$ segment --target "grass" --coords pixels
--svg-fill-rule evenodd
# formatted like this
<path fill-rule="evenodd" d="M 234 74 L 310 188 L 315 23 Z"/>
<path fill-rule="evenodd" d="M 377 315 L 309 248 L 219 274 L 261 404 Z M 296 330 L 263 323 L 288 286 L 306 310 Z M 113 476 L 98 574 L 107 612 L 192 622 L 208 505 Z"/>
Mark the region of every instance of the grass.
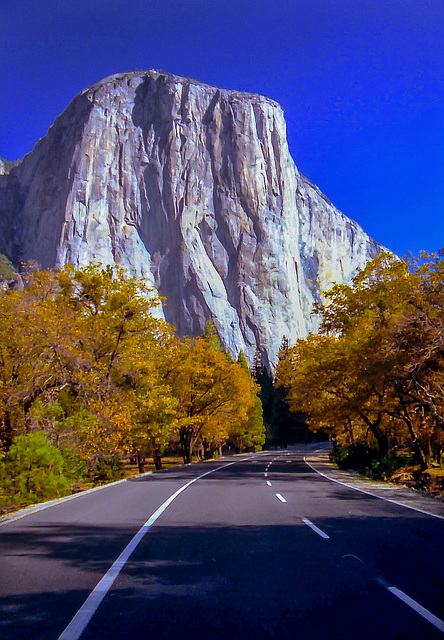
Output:
<path fill-rule="evenodd" d="M 162 458 L 162 465 L 163 469 L 168 469 L 183 465 L 183 460 L 181 456 L 166 456 Z M 139 469 L 137 464 L 131 464 L 129 461 L 125 461 L 124 478 L 131 477 L 139 475 Z M 155 466 L 153 460 L 147 458 L 145 464 L 144 463 L 145 472 L 150 472 L 155 471 Z M 198 458 L 193 456 L 193 462 L 197 462 Z"/>

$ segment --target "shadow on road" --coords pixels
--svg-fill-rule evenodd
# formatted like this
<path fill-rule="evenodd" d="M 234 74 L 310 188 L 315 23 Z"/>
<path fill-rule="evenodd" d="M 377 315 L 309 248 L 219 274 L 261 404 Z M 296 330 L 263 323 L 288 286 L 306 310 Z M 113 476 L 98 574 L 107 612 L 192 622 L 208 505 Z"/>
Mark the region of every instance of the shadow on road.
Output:
<path fill-rule="evenodd" d="M 431 627 L 424 636 L 424 622 L 390 595 L 375 579 L 381 576 L 389 581 L 393 575 L 406 577 L 402 587 L 423 599 L 439 615 L 439 598 L 444 586 L 439 567 L 421 565 L 421 518 L 409 518 L 412 532 L 402 538 L 405 525 L 388 518 L 369 518 L 348 519 L 349 535 L 334 536 L 342 524 L 333 518 L 317 520 L 316 524 L 333 536 L 330 540 L 322 540 L 298 519 L 292 526 L 155 526 L 135 550 L 115 584 L 82 636 L 82 640 L 144 638 L 194 640 L 247 640 L 335 638 L 383 639 L 438 638 Z M 28 553 L 58 561 L 60 567 L 78 567 L 101 578 L 132 534 L 130 529 L 75 526 L 68 528 L 52 526 L 30 534 L 3 535 L 3 554 Z M 55 591 L 32 588 L 16 595 L 0 598 L 0 636 L 6 640 L 51 640 L 57 637 L 87 596 L 90 590 L 72 590 L 68 583 Z M 379 544 L 389 528 L 393 540 L 400 539 L 400 547 Z M 393 615 L 403 622 L 394 634 Z M 428 584 L 420 583 L 422 570 L 428 577 Z M 405 566 L 406 553 L 410 553 L 411 563 Z M 437 537 L 429 540 L 429 544 L 439 544 Z"/>

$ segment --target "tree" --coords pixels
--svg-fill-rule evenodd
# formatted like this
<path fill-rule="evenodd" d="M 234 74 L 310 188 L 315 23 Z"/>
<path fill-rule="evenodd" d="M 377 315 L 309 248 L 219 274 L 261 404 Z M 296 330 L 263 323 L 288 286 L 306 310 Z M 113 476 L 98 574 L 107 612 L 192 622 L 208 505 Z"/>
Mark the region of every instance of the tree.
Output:
<path fill-rule="evenodd" d="M 140 279 L 130 278 L 119 268 L 92 266 L 79 269 L 68 266 L 56 273 L 31 269 L 25 277 L 25 289 L 0 295 L 0 348 L 0 411 L 5 447 L 11 444 L 13 435 L 31 430 L 33 418 L 41 427 L 55 430 L 54 411 L 58 412 L 58 428 L 71 427 L 71 433 L 64 431 L 63 436 L 80 440 L 86 455 L 93 456 L 118 449 L 122 438 L 119 429 L 122 425 L 121 410 L 125 384 L 120 364 L 133 347 L 135 340 L 151 342 L 166 329 L 166 324 L 154 318 L 152 312 L 159 301 Z"/>
<path fill-rule="evenodd" d="M 307 410 L 317 428 L 322 426 L 342 441 L 350 443 L 365 439 L 372 433 L 381 456 L 389 454 L 392 447 L 409 442 L 422 468 L 427 466 L 426 454 L 427 442 L 433 442 L 439 450 L 442 431 L 442 404 L 443 346 L 441 337 L 443 310 L 443 262 L 439 257 L 423 254 L 420 259 L 408 264 L 388 254 L 382 254 L 355 276 L 351 285 L 335 285 L 325 296 L 325 303 L 316 308 L 323 318 L 318 336 L 310 336 L 296 345 L 278 365 L 279 382 L 288 386 L 291 405 Z"/>
<path fill-rule="evenodd" d="M 40 429 L 60 450 L 73 446 L 88 462 L 90 475 L 99 462 L 102 466 L 115 455 L 138 453 L 142 471 L 142 458 L 148 453 L 152 455 L 157 469 L 162 466 L 162 454 L 172 439 L 179 437 L 185 462 L 190 462 L 193 447 L 199 445 L 210 455 L 225 442 L 232 424 L 241 425 L 249 439 L 245 446 L 260 446 L 262 437 L 255 387 L 250 375 L 228 355 L 224 354 L 213 324 L 209 322 L 205 338 L 179 340 L 167 323 L 153 316 L 159 300 L 140 278 L 129 277 L 121 268 L 92 265 L 77 269 L 69 265 L 57 271 L 42 271 L 31 264 L 24 278 L 25 288 L 20 291 L 0 292 L 0 434 L 3 451 L 10 450 L 17 437 Z"/>
<path fill-rule="evenodd" d="M 296 442 L 306 442 L 312 439 L 314 435 L 310 431 L 307 425 L 307 415 L 301 411 L 291 411 L 288 400 L 289 389 L 276 378 L 275 382 L 270 427 L 271 443 L 286 448 L 289 443 Z M 278 356 L 278 363 L 285 361 L 288 356 L 289 346 L 288 339 L 284 335 L 280 348 Z M 281 369 L 278 364 L 277 370 Z"/>
<path fill-rule="evenodd" d="M 258 396 L 259 386 L 255 383 L 244 354 L 241 350 L 239 354 L 237 363 L 248 378 L 249 384 L 250 405 L 247 411 L 246 419 L 242 417 L 240 419 L 232 421 L 228 430 L 229 440 L 234 446 L 236 453 L 240 453 L 244 449 L 260 450 L 265 442 L 265 429 L 263 421 L 262 408 L 262 404 Z"/>
<path fill-rule="evenodd" d="M 139 470 L 143 472 L 142 454 L 143 450 L 152 455 L 156 469 L 162 468 L 162 456 L 173 434 L 177 429 L 178 402 L 168 380 L 177 364 L 176 350 L 180 349 L 181 344 L 171 331 L 164 327 L 162 333 L 158 332 L 147 340 L 147 336 L 133 344 L 122 363 L 122 374 L 126 382 L 126 401 L 129 406 L 121 411 L 129 422 L 128 428 L 130 448 L 138 450 Z"/>
<path fill-rule="evenodd" d="M 260 350 L 256 348 L 253 361 L 252 374 L 255 381 L 259 386 L 259 390 L 258 394 L 262 404 L 264 422 L 269 427 L 271 423 L 273 403 L 274 394 L 273 379 L 271 375 L 262 362 L 262 358 Z"/>
<path fill-rule="evenodd" d="M 63 476 L 64 460 L 60 451 L 48 442 L 43 432 L 36 432 L 17 437 L 0 464 L 0 485 L 5 493 L 19 502 L 31 502 L 41 499 L 55 498 L 65 494 L 71 482 Z"/>
<path fill-rule="evenodd" d="M 221 443 L 226 438 L 230 422 L 235 419 L 246 420 L 248 410 L 253 403 L 250 393 L 250 381 L 238 364 L 229 362 L 225 355 L 217 350 L 204 338 L 186 339 L 175 354 L 176 365 L 171 371 L 167 379 L 178 402 L 177 427 L 184 463 L 190 463 L 193 446 L 200 440 L 211 442 L 215 439 Z"/>
<path fill-rule="evenodd" d="M 204 334 L 203 336 L 209 343 L 213 348 L 215 350 L 222 353 L 224 351 L 221 343 L 215 326 L 213 321 L 210 318 L 207 322 Z"/>

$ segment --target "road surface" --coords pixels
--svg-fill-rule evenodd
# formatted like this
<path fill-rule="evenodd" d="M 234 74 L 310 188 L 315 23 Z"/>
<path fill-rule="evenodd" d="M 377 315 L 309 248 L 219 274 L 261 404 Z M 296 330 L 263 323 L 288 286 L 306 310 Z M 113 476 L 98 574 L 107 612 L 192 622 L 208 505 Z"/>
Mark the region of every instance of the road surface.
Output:
<path fill-rule="evenodd" d="M 305 449 L 274 451 L 233 457 L 146 475 L 90 492 L 0 525 L 0 637 L 4 640 L 97 640 L 137 638 L 210 640 L 357 639 L 431 639 L 444 637 L 444 520 L 359 492 L 321 476 L 304 461 Z M 310 462 L 316 461 L 316 453 L 310 452 Z"/>

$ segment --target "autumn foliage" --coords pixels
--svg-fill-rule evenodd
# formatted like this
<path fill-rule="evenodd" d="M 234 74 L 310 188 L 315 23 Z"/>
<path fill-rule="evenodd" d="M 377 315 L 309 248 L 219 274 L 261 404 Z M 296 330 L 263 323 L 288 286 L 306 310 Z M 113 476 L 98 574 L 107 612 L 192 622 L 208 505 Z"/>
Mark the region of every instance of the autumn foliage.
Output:
<path fill-rule="evenodd" d="M 337 443 L 351 447 L 365 445 L 377 449 L 379 459 L 385 459 L 390 467 L 390 459 L 402 455 L 411 455 L 423 471 L 432 460 L 440 461 L 444 438 L 444 263 L 443 256 L 423 254 L 408 263 L 386 253 L 376 258 L 357 274 L 350 285 L 336 285 L 326 293 L 323 303 L 318 305 L 317 310 L 322 316 L 320 331 L 281 353 L 277 374 L 279 384 L 288 389 L 288 397 L 293 409 L 310 413 L 312 429 L 322 429 L 333 437 Z"/>
<path fill-rule="evenodd" d="M 23 289 L 0 292 L 0 445 L 4 456 L 20 437 L 38 431 L 56 448 L 74 450 L 92 468 L 97 461 L 117 454 L 152 455 L 159 469 L 164 450 L 173 443 L 180 447 L 185 461 L 190 463 L 192 451 L 199 448 L 210 455 L 241 431 L 245 436 L 239 440 L 240 447 L 260 447 L 264 442 L 262 422 L 254 425 L 254 435 L 248 436 L 251 413 L 257 406 L 256 388 L 247 370 L 218 348 L 213 335 L 180 340 L 158 312 L 161 302 L 140 278 L 129 277 L 121 268 L 90 266 L 77 269 L 69 265 L 56 272 L 28 268 Z"/>

